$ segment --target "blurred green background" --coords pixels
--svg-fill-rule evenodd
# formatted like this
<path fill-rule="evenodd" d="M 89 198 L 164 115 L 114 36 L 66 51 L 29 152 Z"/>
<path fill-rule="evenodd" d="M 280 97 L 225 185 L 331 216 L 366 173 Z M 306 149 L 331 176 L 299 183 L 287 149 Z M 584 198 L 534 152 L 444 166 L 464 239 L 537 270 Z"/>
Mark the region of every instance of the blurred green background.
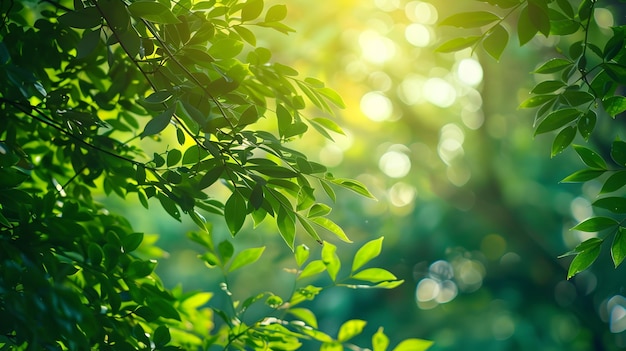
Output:
<path fill-rule="evenodd" d="M 415 336 L 436 341 L 432 350 L 615 350 L 626 347 L 626 300 L 623 285 L 624 268 L 614 269 L 606 252 L 592 268 L 569 281 L 565 280 L 569 258 L 556 258 L 592 234 L 568 229 L 591 214 L 590 200 L 598 194 L 598 184 L 562 184 L 558 181 L 582 166 L 571 150 L 550 159 L 551 136 L 532 137 L 532 112 L 516 109 L 538 78 L 529 74 L 541 60 L 556 56 L 556 40 L 538 37 L 522 49 L 511 43 L 498 64 L 480 52 L 465 51 L 454 54 L 435 54 L 434 49 L 441 40 L 455 33 L 436 27 L 436 21 L 479 3 L 470 1 L 346 0 L 331 2 L 290 0 L 288 22 L 297 32 L 286 37 L 258 27 L 259 40 L 274 53 L 273 60 L 294 66 L 304 76 L 318 77 L 340 93 L 348 108 L 338 112 L 337 119 L 347 136 L 337 135 L 333 144 L 312 130 L 303 139 L 294 141 L 292 146 L 329 167 L 336 176 L 356 178 L 366 184 L 379 201 L 368 200 L 346 191 L 340 191 L 331 216 L 357 245 L 344 245 L 329 235 L 324 238 L 338 245 L 340 255 L 348 260 L 360 244 L 384 235 L 384 253 L 372 264 L 389 269 L 406 282 L 401 287 L 388 291 L 358 291 L 336 288 L 321 295 L 309 307 L 319 312 L 320 328 L 332 333 L 348 318 L 365 318 L 370 335 L 381 325 L 393 341 Z M 135 229 L 159 234 L 158 245 L 169 253 L 157 268 L 168 287 L 181 283 L 185 290 L 203 289 L 215 292 L 214 304 L 223 301 L 219 273 L 206 268 L 197 258 L 199 248 L 183 238 L 187 230 L 194 230 L 193 224 L 173 222 L 154 205 L 149 215 L 142 209 L 135 210 Z M 293 278 L 282 270 L 294 266 L 289 250 L 269 223 L 254 229 L 250 220 L 235 242 L 237 248 L 265 245 L 269 246 L 262 260 L 230 280 L 231 291 L 242 299 L 259 291 L 288 292 Z M 596 10 L 601 34 L 619 19 L 615 7 Z M 619 130 L 598 120 L 597 139 L 611 140 Z M 217 240 L 229 237 L 222 219 L 210 216 Z M 300 234 L 298 241 L 319 252 L 319 244 Z M 309 110 L 309 118 L 319 111 Z"/>

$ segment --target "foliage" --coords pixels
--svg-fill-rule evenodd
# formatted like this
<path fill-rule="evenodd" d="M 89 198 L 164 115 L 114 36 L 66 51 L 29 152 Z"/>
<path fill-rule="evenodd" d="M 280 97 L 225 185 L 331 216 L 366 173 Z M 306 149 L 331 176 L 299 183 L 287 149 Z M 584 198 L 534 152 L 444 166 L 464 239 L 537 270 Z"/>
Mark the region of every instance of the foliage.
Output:
<path fill-rule="evenodd" d="M 318 340 L 323 350 L 340 349 L 364 329 L 365 320 L 347 320 L 335 338 L 320 330 L 313 312 L 295 305 L 315 298 L 324 288 L 300 284 L 303 279 L 327 271 L 334 285 L 356 288 L 392 288 L 402 283 L 389 270 L 363 267 L 380 253 L 382 238 L 366 243 L 356 254 L 349 274 L 343 279 L 335 245 L 325 241 L 320 259 L 308 261 L 306 247 L 295 245 L 297 223 L 315 242 L 324 243 L 319 228 L 348 243 L 350 239 L 328 216 L 331 207 L 318 200 L 313 188 L 319 186 L 333 202 L 337 197 L 333 187 L 345 188 L 367 197 L 373 197 L 359 181 L 333 177 L 324 165 L 308 160 L 305 154 L 287 147 L 289 141 L 304 134 L 311 126 L 328 139 L 343 130 L 330 118 L 334 107 L 343 107 L 342 98 L 316 78 L 298 78 L 298 71 L 272 60 L 272 52 L 258 45 L 254 28 L 265 28 L 287 33 L 294 31 L 282 22 L 287 13 L 284 4 L 265 8 L 263 0 L 233 1 L 122 1 L 118 0 L 29 2 L 12 0 L 1 2 L 0 36 L 0 104 L 0 235 L 0 312 L 0 346 L 4 349 L 134 350 L 139 349 L 297 349 L 303 339 Z M 177 220 L 188 215 L 201 230 L 188 235 L 207 250 L 200 258 L 210 267 L 219 267 L 225 276 L 222 288 L 230 297 L 227 275 L 259 260 L 265 248 L 259 247 L 235 252 L 229 240 L 214 245 L 206 213 L 223 217 L 232 236 L 238 234 L 248 216 L 257 225 L 271 216 L 281 237 L 294 252 L 298 268 L 294 268 L 296 287 L 286 299 L 267 292 L 238 301 L 232 298 L 228 313 L 211 304 L 212 293 L 166 289 L 154 271 L 159 252 L 149 237 L 132 229 L 127 217 L 109 212 L 97 199 L 103 194 L 137 199 L 146 209 L 156 204 Z M 269 311 L 262 319 L 246 321 L 245 310 L 264 301 Z M 430 342 L 408 338 L 393 350 L 419 350 L 429 348 Z M 381 327 L 372 337 L 373 350 L 386 350 L 389 342 Z M 308 103 L 327 113 L 327 117 L 307 118 L 305 108 Z M 269 131 L 275 124 L 278 136 Z"/>
<path fill-rule="evenodd" d="M 478 35 L 452 39 L 440 45 L 438 51 L 450 52 L 470 47 L 474 50 L 481 44 L 486 53 L 498 60 L 507 46 L 512 29 L 506 29 L 508 21 L 515 17 L 517 38 L 520 46 L 525 45 L 539 33 L 546 37 L 557 37 L 561 39 L 552 58 L 538 65 L 533 73 L 547 78 L 534 86 L 531 91 L 532 96 L 521 103 L 519 108 L 537 108 L 533 124 L 536 135 L 552 132 L 556 132 L 551 150 L 553 158 L 571 145 L 586 167 L 564 178 L 563 183 L 587 183 L 603 176 L 598 198 L 591 204 L 595 209 L 610 216 L 593 216 L 576 225 L 573 230 L 604 234 L 586 240 L 571 251 L 561 256 L 575 255 L 567 274 L 568 279 L 589 267 L 600 255 L 600 248 L 604 242 L 609 243 L 611 256 L 615 267 L 619 266 L 626 256 L 624 230 L 625 198 L 617 192 L 626 184 L 626 143 L 618 138 L 611 142 L 592 138 L 599 119 L 603 121 L 610 119 L 619 124 L 618 118 L 626 109 L 626 99 L 620 90 L 626 83 L 625 67 L 626 63 L 625 26 L 613 26 L 611 35 L 601 31 L 594 15 L 598 1 L 588 0 L 572 2 L 565 0 L 547 1 L 485 0 L 494 11 L 479 11 L 456 14 L 441 21 L 441 25 L 478 29 Z M 577 136 L 583 141 L 595 144 L 591 147 L 573 144 Z"/>

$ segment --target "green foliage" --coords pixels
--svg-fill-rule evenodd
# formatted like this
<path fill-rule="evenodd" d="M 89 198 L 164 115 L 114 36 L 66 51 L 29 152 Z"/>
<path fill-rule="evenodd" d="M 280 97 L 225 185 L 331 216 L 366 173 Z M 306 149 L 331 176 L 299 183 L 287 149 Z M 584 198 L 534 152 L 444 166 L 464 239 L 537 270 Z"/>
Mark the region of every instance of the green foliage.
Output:
<path fill-rule="evenodd" d="M 498 60 L 507 44 L 509 35 L 501 32 L 513 31 L 512 27 L 514 22 L 520 46 L 527 44 L 538 34 L 548 37 L 557 37 L 561 40 L 554 57 L 538 65 L 534 73 L 548 78 L 534 86 L 530 91 L 532 95 L 520 104 L 520 108 L 537 108 L 534 120 L 535 135 L 557 131 L 550 153 L 554 157 L 572 146 L 586 167 L 565 177 L 562 182 L 582 183 L 595 181 L 603 176 L 600 195 L 615 193 L 625 185 L 626 144 L 619 139 L 610 144 L 603 140 L 592 140 L 597 121 L 614 120 L 626 110 L 626 97 L 622 96 L 619 88 L 626 84 L 624 66 L 626 62 L 625 31 L 623 26 L 612 27 L 612 35 L 607 35 L 598 29 L 594 15 L 598 2 L 590 0 L 574 1 L 540 1 L 534 0 L 494 1 L 484 0 L 491 6 L 493 11 L 467 12 L 453 15 L 441 21 L 441 25 L 476 30 L 480 35 L 450 39 L 437 49 L 442 52 L 449 52 L 471 47 L 473 51 L 481 42 L 487 54 Z M 618 266 L 624 259 L 623 246 L 624 198 L 618 194 L 602 197 L 592 203 L 594 209 L 610 212 L 611 217 L 593 216 L 574 226 L 572 230 L 607 233 L 607 236 L 589 239 L 564 256 L 575 255 L 568 272 L 568 278 L 588 268 L 600 254 L 600 247 L 612 235 L 611 253 L 614 265 Z M 572 144 L 578 134 L 585 142 L 590 142 L 591 147 Z M 610 160 L 597 150 L 610 149 Z"/>
<path fill-rule="evenodd" d="M 361 182 L 333 177 L 323 165 L 308 160 L 304 154 L 288 147 L 288 142 L 303 135 L 312 126 L 327 139 L 343 130 L 331 119 L 335 108 L 345 106 L 339 95 L 315 78 L 298 78 L 298 71 L 274 61 L 271 52 L 257 44 L 254 28 L 268 28 L 285 34 L 294 31 L 283 22 L 287 10 L 283 4 L 266 8 L 263 0 L 233 1 L 127 1 L 115 0 L 41 2 L 2 1 L 0 23 L 0 136 L 0 341 L 1 349 L 100 350 L 249 349 L 299 349 L 302 340 L 319 340 L 321 349 L 341 348 L 364 330 L 365 320 L 346 321 L 335 339 L 319 329 L 314 312 L 297 306 L 313 299 L 325 289 L 301 282 L 327 271 L 334 285 L 355 288 L 392 288 L 403 282 L 383 268 L 361 268 L 380 253 L 381 238 L 366 244 L 359 252 L 346 276 L 333 244 L 325 241 L 320 259 L 310 261 L 307 247 L 294 246 L 298 222 L 309 237 L 323 243 L 318 227 L 349 243 L 347 234 L 327 216 L 331 208 L 317 199 L 312 183 L 320 185 L 333 202 L 337 199 L 332 186 L 345 188 L 367 197 L 373 197 Z M 200 229 L 188 236 L 206 250 L 199 259 L 223 272 L 222 292 L 231 300 L 227 310 L 211 303 L 213 292 L 184 292 L 182 288 L 166 289 L 155 272 L 159 251 L 145 235 L 134 231 L 126 217 L 108 211 L 97 199 L 104 194 L 137 199 L 144 207 L 161 206 L 169 216 L 180 221 L 187 215 Z M 250 267 L 262 257 L 264 246 L 237 251 L 228 240 L 215 245 L 206 215 L 221 215 L 234 238 L 250 216 L 256 224 L 273 217 L 280 236 L 295 253 L 294 289 L 289 297 L 266 292 L 236 302 L 229 289 L 227 275 Z M 248 307 L 264 304 L 268 313 L 261 319 L 246 320 Z M 426 349 L 430 343 L 409 339 L 395 349 Z M 325 113 L 326 117 L 307 118 L 305 100 Z M 386 337 L 379 328 L 374 348 L 384 350 Z M 268 130 L 267 123 L 277 126 L 278 136 Z"/>

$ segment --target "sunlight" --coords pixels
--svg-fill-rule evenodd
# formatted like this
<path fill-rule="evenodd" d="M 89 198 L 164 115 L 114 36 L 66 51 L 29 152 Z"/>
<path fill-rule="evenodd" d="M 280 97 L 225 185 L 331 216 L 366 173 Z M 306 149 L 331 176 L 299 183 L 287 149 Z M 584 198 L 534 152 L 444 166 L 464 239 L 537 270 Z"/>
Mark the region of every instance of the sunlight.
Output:
<path fill-rule="evenodd" d="M 423 93 L 427 100 L 431 103 L 442 108 L 446 108 L 451 106 L 455 102 L 456 98 L 456 92 L 453 86 L 449 83 L 443 79 L 439 78 L 431 78 L 426 81 L 423 87 Z"/>
<path fill-rule="evenodd" d="M 405 37 L 408 42 L 413 45 L 417 47 L 425 47 L 429 45 L 432 40 L 431 31 L 425 25 L 414 23 L 407 26 L 405 30 Z"/>
<path fill-rule="evenodd" d="M 424 2 L 417 1 L 413 1 L 408 3 L 405 7 L 405 11 L 407 18 L 414 22 L 418 23 L 427 24 L 435 24 L 438 18 L 438 13 L 436 8 L 432 4 Z"/>
<path fill-rule="evenodd" d="M 406 183 L 402 182 L 398 182 L 391 187 L 388 192 L 390 201 L 393 206 L 399 207 L 403 207 L 408 205 L 412 203 L 415 198 L 417 194 L 416 189 L 412 186 Z"/>
<path fill-rule="evenodd" d="M 423 101 L 423 95 L 419 93 L 422 91 L 424 83 L 422 78 L 417 75 L 409 75 L 402 80 L 398 89 L 398 97 L 407 105 L 414 105 Z"/>
<path fill-rule="evenodd" d="M 366 30 L 359 35 L 359 43 L 361 47 L 363 58 L 370 62 L 380 64 L 384 63 L 390 59 L 395 55 L 396 48 L 394 42 L 373 30 Z"/>
<path fill-rule="evenodd" d="M 386 96 L 380 92 L 374 91 L 366 93 L 361 99 L 360 104 L 361 111 L 371 120 L 377 122 L 381 122 L 390 119 L 392 115 L 393 107 L 390 99 Z"/>
<path fill-rule="evenodd" d="M 478 61 L 472 58 L 465 58 L 460 61 L 457 66 L 457 71 L 456 73 L 460 81 L 470 86 L 474 87 L 478 85 L 482 82 L 483 76 L 483 71 L 482 67 Z"/>
<path fill-rule="evenodd" d="M 411 162 L 408 156 L 404 153 L 399 151 L 391 150 L 381 156 L 379 163 L 379 168 L 388 176 L 392 178 L 401 178 L 407 175 L 411 168 Z"/>
<path fill-rule="evenodd" d="M 453 123 L 451 123 L 442 127 L 440 133 L 440 141 L 437 150 L 442 161 L 448 165 L 450 165 L 454 159 L 463 155 L 464 155 L 463 144 L 465 136 L 460 127 Z"/>

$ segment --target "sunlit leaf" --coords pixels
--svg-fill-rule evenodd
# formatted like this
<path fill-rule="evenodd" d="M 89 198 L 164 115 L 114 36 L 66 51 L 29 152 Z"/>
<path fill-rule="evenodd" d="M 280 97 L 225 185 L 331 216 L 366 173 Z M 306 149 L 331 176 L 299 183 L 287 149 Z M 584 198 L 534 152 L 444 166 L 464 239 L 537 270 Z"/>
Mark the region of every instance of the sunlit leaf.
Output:
<path fill-rule="evenodd" d="M 397 280 L 396 276 L 390 272 L 384 269 L 380 268 L 367 268 L 352 275 L 351 277 L 354 279 L 366 281 L 373 283 L 377 283 L 385 281 L 392 281 Z"/>
<path fill-rule="evenodd" d="M 469 28 L 480 27 L 491 23 L 500 20 L 500 17 L 493 13 L 484 11 L 474 11 L 472 12 L 467 12 L 455 14 L 440 21 L 439 25 L 446 26 L 453 26 L 463 28 Z"/>
<path fill-rule="evenodd" d="M 587 232 L 594 232 L 599 231 L 613 227 L 617 226 L 618 222 L 612 218 L 604 217 L 592 217 L 583 221 L 572 228 L 573 230 L 577 230 Z"/>
<path fill-rule="evenodd" d="M 326 266 L 326 270 L 333 282 L 335 281 L 341 266 L 340 260 L 336 252 L 336 246 L 330 243 L 325 241 L 322 249 L 321 256 L 322 260 Z"/>
<path fill-rule="evenodd" d="M 349 320 L 341 325 L 338 334 L 337 341 L 342 342 L 342 343 L 347 341 L 360 334 L 361 334 L 367 323 L 366 321 L 362 320 Z"/>
<path fill-rule="evenodd" d="M 294 316 L 308 325 L 314 328 L 318 328 L 317 320 L 316 316 L 311 310 L 304 308 L 290 308 L 289 310 L 288 308 L 288 313 Z"/>
<path fill-rule="evenodd" d="M 229 268 L 229 272 L 235 271 L 240 268 L 253 263 L 257 261 L 261 256 L 265 249 L 265 247 L 260 247 L 256 248 L 252 248 L 246 249 L 242 251 L 235 255 Z"/>
<path fill-rule="evenodd" d="M 548 94 L 546 95 L 539 95 L 533 96 L 529 98 L 522 102 L 519 106 L 519 108 L 530 108 L 537 107 L 555 100 L 557 96 L 557 95 L 552 94 Z"/>
<path fill-rule="evenodd" d="M 388 347 L 389 343 L 389 339 L 384 333 L 383 327 L 379 327 L 376 333 L 373 334 L 372 339 L 372 351 L 386 351 Z"/>
<path fill-rule="evenodd" d="M 267 22 L 272 22 L 281 21 L 285 19 L 287 15 L 287 9 L 286 5 L 274 5 L 268 9 L 266 13 L 265 20 Z"/>
<path fill-rule="evenodd" d="M 459 51 L 474 45 L 474 44 L 478 43 L 482 36 L 471 36 L 467 37 L 456 38 L 449 40 L 443 43 L 434 50 L 437 52 L 447 53 Z"/>
<path fill-rule="evenodd" d="M 310 252 L 309 248 L 306 245 L 302 244 L 296 247 L 295 252 L 295 257 L 297 266 L 300 267 L 305 263 L 309 256 Z"/>
<path fill-rule="evenodd" d="M 602 101 L 602 104 L 605 110 L 611 117 L 615 118 L 619 114 L 626 111 L 626 97 L 622 96 L 610 96 Z"/>
<path fill-rule="evenodd" d="M 263 10 L 264 4 L 262 0 L 247 0 L 241 12 L 242 21 L 249 21 L 258 18 Z"/>
<path fill-rule="evenodd" d="M 413 339 L 407 339 L 399 343 L 392 351 L 424 351 L 429 349 L 433 345 L 432 341 L 417 339 L 411 338 Z"/>
<path fill-rule="evenodd" d="M 563 183 L 584 182 L 597 178 L 607 172 L 603 170 L 592 169 L 585 169 L 574 172 L 560 181 Z"/>
<path fill-rule="evenodd" d="M 597 238 L 587 239 L 583 244 L 586 244 L 584 248 L 579 250 L 575 257 L 572 261 L 568 270 L 567 277 L 569 279 L 578 273 L 585 270 L 596 260 L 600 253 L 601 245 L 603 241 Z"/>
<path fill-rule="evenodd" d="M 574 63 L 566 59 L 558 58 L 553 58 L 544 63 L 537 68 L 534 72 L 538 74 L 548 74 L 562 71 L 572 66 Z"/>
<path fill-rule="evenodd" d="M 325 271 L 326 270 L 326 266 L 322 260 L 314 260 L 310 262 L 309 262 L 301 272 L 298 276 L 297 280 L 301 279 L 319 274 Z"/>
<path fill-rule="evenodd" d="M 315 217 L 310 220 L 314 223 L 329 231 L 335 235 L 341 240 L 349 243 L 352 242 L 347 236 L 341 227 L 340 227 L 335 223 L 329 219 L 324 217 Z"/>
<path fill-rule="evenodd" d="M 334 121 L 327 118 L 317 117 L 319 118 L 314 118 L 310 120 L 328 130 L 335 132 L 339 134 L 345 135 L 344 131 Z"/>
<path fill-rule="evenodd" d="M 567 108 L 554 111 L 549 114 L 540 122 L 535 131 L 535 135 L 544 133 L 549 132 L 562 127 L 566 125 L 571 122 L 575 121 L 582 113 L 580 110 L 572 108 Z"/>
<path fill-rule="evenodd" d="M 356 253 L 354 257 L 352 265 L 351 272 L 355 272 L 364 265 L 380 254 L 382 249 L 382 244 L 384 237 L 380 237 L 380 238 L 372 240 L 363 245 Z"/>
<path fill-rule="evenodd" d="M 626 185 L 626 171 L 622 170 L 615 173 L 609 176 L 604 183 L 600 192 L 601 193 L 607 193 L 616 191 Z"/>

